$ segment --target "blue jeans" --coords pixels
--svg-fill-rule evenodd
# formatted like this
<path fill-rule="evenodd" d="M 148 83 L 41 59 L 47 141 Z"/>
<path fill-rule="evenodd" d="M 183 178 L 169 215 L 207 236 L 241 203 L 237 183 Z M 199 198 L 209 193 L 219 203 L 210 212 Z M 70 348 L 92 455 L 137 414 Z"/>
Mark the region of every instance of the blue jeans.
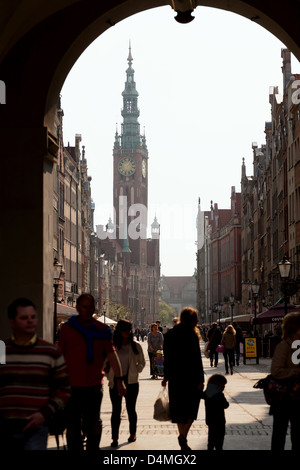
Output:
<path fill-rule="evenodd" d="M 27 423 L 27 420 L 22 420 L 9 419 L 1 421 L 0 444 L 0 449 L 5 451 L 30 450 L 47 450 L 48 432 L 48 427 L 44 425 L 38 428 L 31 428 L 24 432 L 23 433 L 23 429 Z"/>

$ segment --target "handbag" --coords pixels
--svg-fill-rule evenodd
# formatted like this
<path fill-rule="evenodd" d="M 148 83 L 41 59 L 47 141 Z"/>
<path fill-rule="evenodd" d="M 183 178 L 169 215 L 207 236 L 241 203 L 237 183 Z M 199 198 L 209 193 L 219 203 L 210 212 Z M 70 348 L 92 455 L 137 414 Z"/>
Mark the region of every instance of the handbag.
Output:
<path fill-rule="evenodd" d="M 270 374 L 265 377 L 266 378 L 261 379 L 253 385 L 253 388 L 263 389 L 265 399 L 268 405 L 272 405 L 287 400 L 295 400 L 300 399 L 300 380 L 295 378 L 287 379 L 276 379 Z"/>
<path fill-rule="evenodd" d="M 160 391 L 156 400 L 154 404 L 154 411 L 153 418 L 158 421 L 169 421 L 171 420 L 169 408 L 169 402 L 168 395 L 166 387 L 163 387 Z"/>
<path fill-rule="evenodd" d="M 224 345 L 220 344 L 216 347 L 216 351 L 222 353 L 226 350 L 225 349 Z"/>

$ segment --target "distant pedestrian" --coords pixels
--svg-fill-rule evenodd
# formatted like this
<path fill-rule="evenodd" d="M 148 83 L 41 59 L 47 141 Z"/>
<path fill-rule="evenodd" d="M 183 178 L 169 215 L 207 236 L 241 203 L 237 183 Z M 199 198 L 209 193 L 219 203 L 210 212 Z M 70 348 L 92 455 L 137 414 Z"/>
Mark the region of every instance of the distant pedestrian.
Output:
<path fill-rule="evenodd" d="M 202 339 L 205 343 L 206 343 L 208 339 L 207 338 L 208 328 L 205 326 L 201 326 L 200 331 Z"/>
<path fill-rule="evenodd" d="M 223 344 L 225 348 L 225 350 L 223 354 L 224 358 L 226 375 L 227 374 L 229 373 L 229 366 L 231 374 L 233 374 L 234 358 L 235 349 L 236 345 L 236 334 L 235 330 L 232 325 L 228 325 L 224 332 L 222 337 L 221 344 Z"/>
<path fill-rule="evenodd" d="M 164 337 L 165 335 L 169 329 L 165 324 L 162 328 L 162 333 Z"/>
<path fill-rule="evenodd" d="M 147 336 L 147 333 L 146 328 L 142 328 L 141 333 L 142 342 L 144 342 L 145 336 Z"/>
<path fill-rule="evenodd" d="M 182 450 L 185 451 L 191 450 L 187 442 L 187 435 L 195 419 L 197 418 L 201 395 L 204 384 L 204 375 L 200 347 L 200 333 L 197 327 L 198 315 L 198 311 L 190 307 L 186 307 L 181 311 L 179 324 L 173 328 L 165 335 L 164 350 L 164 379 L 161 384 L 165 387 L 168 382 L 168 387 L 170 407 L 170 413 L 172 422 L 177 424 L 179 433 L 178 442 Z"/>
<path fill-rule="evenodd" d="M 135 330 L 135 335 L 138 342 L 140 339 L 141 332 L 140 328 L 137 327 Z"/>
<path fill-rule="evenodd" d="M 218 351 L 216 351 L 217 346 L 220 344 L 222 338 L 222 334 L 216 322 L 214 322 L 209 330 L 207 334 L 207 336 L 209 343 L 209 353 L 210 363 L 211 367 L 217 367 L 218 363 Z"/>
<path fill-rule="evenodd" d="M 236 337 L 235 356 L 235 362 L 236 366 L 239 366 L 240 358 L 240 351 L 241 345 L 243 342 L 243 335 L 242 330 L 237 323 L 234 323 L 233 326 L 235 329 L 236 333 Z"/>
<path fill-rule="evenodd" d="M 24 298 L 18 298 L 8 308 L 8 317 L 12 332 L 11 337 L 5 341 L 6 345 L 6 364 L 0 364 L 0 449 L 6 452 L 11 451 L 11 459 L 15 458 L 13 452 L 27 450 L 46 450 L 47 446 L 49 421 L 57 411 L 64 408 L 71 395 L 71 389 L 64 358 L 59 348 L 37 336 L 38 317 L 35 305 L 31 300 Z"/>
<path fill-rule="evenodd" d="M 205 410 L 206 414 L 205 418 L 208 429 L 208 443 L 207 450 L 223 450 L 223 446 L 225 433 L 225 426 L 226 422 L 224 410 L 228 408 L 229 404 L 224 395 L 223 391 L 228 380 L 222 374 L 213 374 L 209 379 L 204 393 L 205 403 Z"/>
<path fill-rule="evenodd" d="M 152 323 L 150 332 L 148 335 L 148 351 L 150 366 L 150 374 L 152 379 L 155 379 L 154 362 L 154 358 L 157 350 L 161 350 L 163 349 L 164 339 L 163 335 L 159 330 L 158 332 L 158 328 L 157 321 L 156 323 Z"/>

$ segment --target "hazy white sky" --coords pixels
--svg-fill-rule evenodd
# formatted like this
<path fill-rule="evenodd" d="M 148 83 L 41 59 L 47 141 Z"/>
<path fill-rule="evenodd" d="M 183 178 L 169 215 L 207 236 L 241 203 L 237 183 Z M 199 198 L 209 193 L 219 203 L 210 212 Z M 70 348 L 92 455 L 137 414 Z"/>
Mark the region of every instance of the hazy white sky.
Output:
<path fill-rule="evenodd" d="M 149 226 L 156 214 L 161 226 L 161 274 L 169 276 L 192 275 L 196 266 L 196 220 L 199 196 L 202 210 L 209 210 L 211 200 L 222 209 L 229 208 L 232 185 L 240 193 L 241 158 L 245 158 L 248 176 L 252 175 L 252 143 L 265 144 L 264 125 L 270 119 L 269 86 L 278 86 L 282 93 L 281 50 L 285 45 L 267 31 L 253 22 L 235 14 L 207 7 L 198 7 L 194 12 L 195 19 L 188 25 L 179 24 L 174 20 L 175 12 L 167 6 L 134 15 L 111 28 L 90 45 L 74 65 L 61 91 L 64 114 L 64 143 L 74 145 L 76 134 L 82 134 L 82 143 L 85 147 L 89 174 L 92 178 L 92 196 L 95 203 L 95 225 L 105 224 L 112 213 L 113 144 L 116 128 L 121 131 L 122 92 L 125 86 L 129 40 L 131 44 L 136 86 L 139 93 L 139 101 L 141 133 L 145 132 L 149 154 L 149 194 Z M 292 55 L 292 72 L 300 73 L 298 62 Z"/>

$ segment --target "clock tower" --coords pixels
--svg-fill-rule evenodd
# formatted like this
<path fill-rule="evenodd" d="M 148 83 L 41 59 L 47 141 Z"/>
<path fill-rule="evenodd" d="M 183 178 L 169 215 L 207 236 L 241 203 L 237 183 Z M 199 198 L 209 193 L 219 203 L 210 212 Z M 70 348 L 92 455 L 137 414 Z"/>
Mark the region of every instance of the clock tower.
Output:
<path fill-rule="evenodd" d="M 134 77 L 134 70 L 132 67 L 133 58 L 131 52 L 131 46 L 129 46 L 128 65 L 126 72 L 126 77 L 125 88 L 122 94 L 123 100 L 121 134 L 116 130 L 113 154 L 114 163 L 113 186 L 113 200 L 116 217 L 115 221 L 117 238 L 123 248 L 130 249 L 131 253 L 131 261 L 140 265 L 147 264 L 147 218 L 148 196 L 148 153 L 145 135 L 141 135 L 139 121 L 138 94 Z"/>
<path fill-rule="evenodd" d="M 98 246 L 100 257 L 107 269 L 102 277 L 101 294 L 108 305 L 110 301 L 115 304 L 121 304 L 128 307 L 128 315 L 134 326 L 145 327 L 158 318 L 160 267 L 159 253 L 160 241 L 160 226 L 156 218 L 151 226 L 151 234 L 148 238 L 147 229 L 148 185 L 148 153 L 145 136 L 140 133 L 138 98 L 132 65 L 131 47 L 129 45 L 128 66 L 126 73 L 125 89 L 122 94 L 123 100 L 121 134 L 116 129 L 113 151 L 113 187 L 114 221 L 106 224 L 107 238 L 99 239 Z"/>

